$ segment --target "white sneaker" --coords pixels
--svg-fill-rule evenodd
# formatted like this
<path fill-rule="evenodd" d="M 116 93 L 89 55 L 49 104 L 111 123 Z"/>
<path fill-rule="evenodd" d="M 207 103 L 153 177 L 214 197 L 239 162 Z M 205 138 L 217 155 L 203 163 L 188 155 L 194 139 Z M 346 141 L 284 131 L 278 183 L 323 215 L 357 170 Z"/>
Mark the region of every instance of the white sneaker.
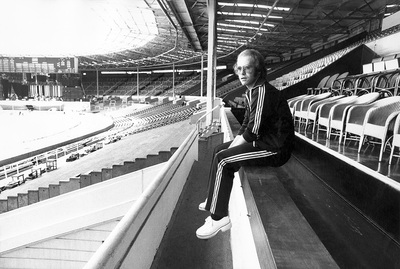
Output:
<path fill-rule="evenodd" d="M 205 206 L 206 208 L 207 198 L 204 202 L 200 203 L 198 208 L 199 208 L 200 211 L 206 211 Z"/>
<path fill-rule="evenodd" d="M 217 234 L 220 231 L 224 232 L 230 229 L 232 226 L 229 216 L 227 216 L 217 221 L 213 220 L 210 215 L 205 221 L 205 224 L 199 228 L 198 228 L 196 232 L 196 236 L 200 239 L 207 239 L 211 238 Z"/>

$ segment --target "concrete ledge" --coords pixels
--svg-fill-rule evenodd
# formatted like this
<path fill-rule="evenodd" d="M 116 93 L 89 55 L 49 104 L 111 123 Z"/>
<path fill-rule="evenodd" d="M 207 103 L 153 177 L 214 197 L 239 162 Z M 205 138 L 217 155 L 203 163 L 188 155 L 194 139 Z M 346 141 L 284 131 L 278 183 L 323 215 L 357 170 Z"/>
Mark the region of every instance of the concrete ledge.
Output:
<path fill-rule="evenodd" d="M 256 246 L 261 268 L 339 268 L 336 263 L 295 204 L 275 173 L 272 167 L 245 167 L 240 170 L 240 175 L 247 205 L 250 215 L 250 221 Z"/>

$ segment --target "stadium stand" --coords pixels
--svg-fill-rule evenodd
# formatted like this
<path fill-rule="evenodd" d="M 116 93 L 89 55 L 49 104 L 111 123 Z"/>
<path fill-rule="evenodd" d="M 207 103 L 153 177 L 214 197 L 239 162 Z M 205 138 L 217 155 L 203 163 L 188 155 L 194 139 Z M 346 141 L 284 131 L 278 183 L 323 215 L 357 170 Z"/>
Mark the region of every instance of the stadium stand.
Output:
<path fill-rule="evenodd" d="M 400 239 L 398 222 L 398 162 L 394 164 L 395 149 L 400 147 L 400 99 L 398 90 L 400 81 L 399 53 L 379 54 L 370 46 L 383 38 L 399 32 L 400 27 L 396 26 L 385 31 L 372 32 L 364 38 L 341 47 L 342 43 L 335 40 L 331 46 L 324 41 L 321 50 L 298 58 L 289 56 L 290 61 L 272 65 L 271 83 L 286 95 L 296 126 L 296 150 L 287 167 L 266 169 L 257 167 L 245 167 L 239 172 L 246 200 L 251 212 L 247 212 L 253 229 L 257 252 L 263 265 L 271 263 L 271 267 L 303 267 L 358 268 L 374 259 L 378 260 L 371 268 L 381 263 L 383 268 L 391 268 L 386 264 L 399 265 L 397 252 Z M 122 136 L 136 134 L 188 119 L 202 108 L 199 100 L 185 100 L 181 95 L 200 96 L 200 74 L 177 74 L 173 82 L 172 74 L 151 74 L 134 75 L 121 77 L 100 76 L 99 89 L 93 79 L 83 79 L 82 86 L 78 86 L 82 98 L 71 91 L 71 100 L 91 100 L 92 112 L 106 114 L 113 118 L 113 130 L 95 138 L 107 143 Z M 147 165 L 138 165 L 144 160 L 138 159 L 114 165 L 101 171 L 84 172 L 57 187 L 51 186 L 10 197 L 5 201 L 0 199 L 0 212 L 5 212 L 42 201 L 141 169 Z M 234 108 L 243 108 L 241 93 L 243 89 L 236 78 L 229 81 L 217 82 L 215 96 L 224 98 L 233 93 L 240 95 L 226 101 Z M 130 237 L 110 236 L 117 253 L 129 253 L 127 249 L 120 249 L 128 238 L 129 250 L 140 235 L 128 233 Z M 39 88 L 49 96 L 58 96 L 61 85 L 51 84 L 41 85 L 32 83 L 29 90 L 32 94 Z M 148 166 L 170 159 L 176 148 L 160 157 L 148 155 Z M 202 180 L 201 165 L 206 165 L 199 160 L 190 176 L 198 181 Z M 131 214 L 130 219 L 122 221 L 125 229 L 123 235 L 136 228 Z M 187 222 L 170 223 L 169 230 L 185 230 Z M 172 211 L 177 214 L 190 211 L 182 201 Z M 370 232 L 380 235 L 380 240 L 359 239 Z M 24 184 L 25 174 L 16 173 L 12 182 Z M 184 201 L 199 202 L 190 197 L 199 190 L 188 193 L 184 187 Z M 122 218 L 116 218 L 110 226 L 98 228 L 107 230 L 107 236 Z M 171 245 L 180 239 L 190 241 L 187 235 L 183 236 L 170 235 Z M 328 217 L 331 207 L 336 207 L 341 219 L 334 221 L 334 213 Z M 0 261 L 10 261 L 13 254 L 0 252 Z M 63 88 L 67 92 L 67 84 L 77 83 L 76 79 L 65 77 Z M 64 154 L 83 154 L 65 146 Z M 340 229 L 353 231 L 336 237 L 332 235 Z M 358 156 L 355 162 L 347 160 L 347 152 Z M 343 262 L 342 256 L 349 256 L 358 262 L 349 261 Z M 368 246 L 373 250 L 364 256 L 360 254 Z M 390 147 L 391 152 L 388 160 L 384 158 L 384 153 Z M 24 81 L 23 77 L 9 75 L 16 81 Z M 370 145 L 380 143 L 379 153 Z M 347 141 L 353 139 L 359 142 L 356 147 Z M 179 96 L 174 102 L 169 101 L 168 96 Z M 156 249 L 170 252 L 173 247 L 160 248 Z M 339 140 L 330 140 L 333 134 L 339 135 Z M 87 253 L 81 263 L 90 261 Z M 317 200 L 320 193 L 324 193 L 324 200 Z M 137 224 L 145 230 L 147 222 Z M 208 147 L 198 149 L 204 152 L 211 151 Z M 100 243 L 102 250 L 111 245 Z M 270 257 L 265 257 L 265 250 L 270 250 Z M 24 105 L 24 109 L 35 108 L 31 105 Z M 372 173 L 365 163 L 372 164 Z M 152 216 L 146 215 L 144 219 L 151 221 Z M 174 255 L 168 252 L 169 259 L 174 259 Z M 167 201 L 159 196 L 156 201 Z M 306 181 L 312 182 L 311 186 L 306 186 Z M 326 129 L 326 137 L 320 132 Z M 385 251 L 380 250 L 382 245 L 386 246 Z M 375 254 L 381 252 L 383 259 Z M 391 212 L 387 217 L 382 212 Z M 176 250 L 183 247 L 175 244 Z M 316 200 L 308 200 L 312 195 Z M 324 161 L 317 164 L 318 158 Z M 368 262 L 362 259 L 367 256 Z"/>

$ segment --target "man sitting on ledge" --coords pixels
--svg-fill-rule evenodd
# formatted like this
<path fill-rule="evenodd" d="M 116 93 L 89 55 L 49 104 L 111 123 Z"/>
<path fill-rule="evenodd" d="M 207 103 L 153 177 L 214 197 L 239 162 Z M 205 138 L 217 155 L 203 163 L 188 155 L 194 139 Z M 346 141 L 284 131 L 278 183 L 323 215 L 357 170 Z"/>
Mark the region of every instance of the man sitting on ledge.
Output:
<path fill-rule="evenodd" d="M 206 220 L 204 225 L 197 229 L 196 234 L 199 239 L 207 239 L 213 237 L 220 231 L 228 231 L 231 227 L 231 222 L 228 213 L 228 206 L 235 172 L 243 166 L 280 166 L 287 162 L 290 157 L 293 146 L 294 136 L 293 120 L 287 102 L 281 92 L 267 82 L 264 58 L 257 50 L 247 49 L 239 54 L 234 69 L 241 83 L 247 87 L 246 96 L 246 110 L 242 126 L 234 140 L 220 145 L 215 148 L 213 160 L 210 172 L 208 187 L 208 195 L 206 201 L 199 205 L 199 210 L 208 211 L 212 214 Z"/>

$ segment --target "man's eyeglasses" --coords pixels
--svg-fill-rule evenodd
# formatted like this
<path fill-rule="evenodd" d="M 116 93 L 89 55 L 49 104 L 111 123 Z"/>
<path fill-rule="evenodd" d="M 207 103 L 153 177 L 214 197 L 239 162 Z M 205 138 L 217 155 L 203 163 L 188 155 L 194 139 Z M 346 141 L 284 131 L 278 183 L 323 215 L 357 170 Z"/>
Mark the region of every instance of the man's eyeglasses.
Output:
<path fill-rule="evenodd" d="M 254 67 L 252 66 L 235 66 L 235 72 L 236 74 L 243 73 L 243 71 L 246 73 L 248 73 L 253 70 L 254 70 Z"/>

